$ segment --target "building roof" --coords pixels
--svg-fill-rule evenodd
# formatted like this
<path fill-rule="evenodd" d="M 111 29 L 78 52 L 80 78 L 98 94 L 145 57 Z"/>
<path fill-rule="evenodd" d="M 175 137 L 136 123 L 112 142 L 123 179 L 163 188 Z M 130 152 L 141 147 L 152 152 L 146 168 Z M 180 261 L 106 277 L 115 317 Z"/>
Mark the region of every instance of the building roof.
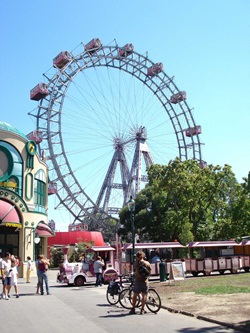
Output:
<path fill-rule="evenodd" d="M 68 232 L 56 232 L 54 237 L 48 238 L 48 244 L 49 246 L 60 245 L 66 245 L 75 244 L 79 242 L 91 242 L 96 246 L 103 246 L 107 245 L 104 242 L 103 237 L 101 232 L 93 231 L 72 231 Z"/>
<path fill-rule="evenodd" d="M 20 131 L 11 125 L 5 122 L 0 121 L 0 131 L 5 131 L 13 133 L 22 137 L 27 140 L 28 140 L 26 136 L 27 135 L 25 135 Z"/>

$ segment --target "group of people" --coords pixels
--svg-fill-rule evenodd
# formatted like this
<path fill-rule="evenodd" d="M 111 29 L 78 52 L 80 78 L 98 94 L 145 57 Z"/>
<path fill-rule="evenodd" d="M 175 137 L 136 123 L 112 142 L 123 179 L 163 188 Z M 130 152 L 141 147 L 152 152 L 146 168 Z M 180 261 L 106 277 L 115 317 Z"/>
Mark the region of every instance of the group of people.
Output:
<path fill-rule="evenodd" d="M 10 295 L 11 287 L 14 287 L 15 293 L 16 298 L 19 298 L 18 288 L 17 281 L 18 277 L 18 273 L 19 259 L 7 252 L 3 258 L 0 253 L 0 270 L 3 288 L 0 294 L 0 298 L 2 298 L 6 300 L 10 300 Z M 38 280 L 37 283 L 37 289 L 36 293 L 39 294 L 44 295 L 44 285 L 45 283 L 45 288 L 47 295 L 51 295 L 49 287 L 47 271 L 50 264 L 49 260 L 47 259 L 42 254 L 37 257 L 36 263 L 36 268 Z M 31 257 L 27 256 L 27 260 L 26 283 L 31 283 L 31 272 L 33 269 Z"/>
<path fill-rule="evenodd" d="M 17 269 L 18 263 L 16 258 L 7 251 L 4 258 L 0 258 L 0 269 L 2 280 L 3 290 L 0 296 L 5 300 L 9 300 L 11 287 L 13 286 L 15 290 L 15 294 L 16 298 L 20 298 L 19 297 L 17 285 L 18 271 Z M 144 309 L 146 302 L 148 290 L 148 279 L 141 275 L 139 269 L 140 265 L 145 265 L 149 271 L 151 271 L 151 267 L 149 262 L 145 260 L 145 256 L 144 252 L 140 251 L 136 253 L 136 260 L 134 264 L 135 276 L 135 281 L 133 289 L 134 293 L 132 303 L 132 308 L 129 314 L 135 314 L 135 307 L 138 295 L 142 293 L 142 299 L 141 314 L 145 313 Z M 39 255 L 36 261 L 36 267 L 38 280 L 37 285 L 37 294 L 44 295 L 44 282 L 47 295 L 50 295 L 50 291 L 49 287 L 47 271 L 50 264 L 49 260 L 44 257 L 44 255 Z M 94 271 L 96 275 L 96 280 L 95 287 L 102 286 L 102 271 L 105 264 L 102 258 L 98 256 L 94 263 Z M 32 267 L 31 258 L 27 256 L 27 269 L 26 282 L 29 283 L 30 281 L 30 274 Z M 159 259 L 155 258 L 156 263 Z"/>
<path fill-rule="evenodd" d="M 2 280 L 3 288 L 1 295 L 0 293 L 0 298 L 7 300 L 11 299 L 10 298 L 10 291 L 12 286 L 14 287 L 15 293 L 16 298 L 19 298 L 17 283 L 18 273 L 18 268 L 17 270 L 18 264 L 18 259 L 14 256 L 7 252 L 4 258 L 0 257 L 0 268 Z"/>

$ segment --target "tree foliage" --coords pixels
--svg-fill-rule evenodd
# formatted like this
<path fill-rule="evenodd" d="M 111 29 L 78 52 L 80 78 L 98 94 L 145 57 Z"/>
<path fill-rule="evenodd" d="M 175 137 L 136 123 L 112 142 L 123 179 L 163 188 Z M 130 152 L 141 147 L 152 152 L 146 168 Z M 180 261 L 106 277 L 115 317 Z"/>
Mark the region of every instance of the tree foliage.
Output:
<path fill-rule="evenodd" d="M 98 231 L 102 232 L 103 238 L 106 243 L 112 243 L 115 241 L 115 237 L 117 230 L 117 221 L 113 219 L 107 219 L 103 220 L 102 217 L 97 215 L 96 218 L 97 219 L 85 218 L 84 222 L 88 225 L 88 230 L 91 231 Z"/>
<path fill-rule="evenodd" d="M 243 184 L 238 183 L 230 166 L 226 165 L 224 167 L 209 165 L 204 168 L 200 168 L 199 162 L 192 160 L 181 162 L 178 158 L 167 165 L 152 165 L 148 170 L 149 182 L 145 189 L 141 191 L 136 199 L 135 218 L 135 231 L 139 236 L 140 240 L 161 241 L 172 241 L 177 239 L 183 244 L 196 240 L 202 241 L 209 240 L 220 240 L 240 237 L 244 235 L 248 235 L 250 231 L 250 218 L 249 214 L 250 208 L 249 195 L 247 189 L 247 180 L 245 179 Z M 130 213 L 126 207 L 120 212 L 120 220 L 124 227 L 120 232 L 128 238 L 128 232 L 131 228 Z"/>

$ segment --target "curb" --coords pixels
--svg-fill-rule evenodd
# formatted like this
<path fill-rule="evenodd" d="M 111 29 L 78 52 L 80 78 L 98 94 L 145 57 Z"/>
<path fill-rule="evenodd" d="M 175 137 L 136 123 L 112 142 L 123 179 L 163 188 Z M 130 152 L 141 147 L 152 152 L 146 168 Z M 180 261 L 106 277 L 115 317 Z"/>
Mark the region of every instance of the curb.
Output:
<path fill-rule="evenodd" d="M 204 316 L 198 315 L 197 316 L 189 312 L 185 311 L 178 310 L 162 305 L 161 308 L 167 310 L 172 313 L 177 313 L 192 317 L 197 318 L 197 319 L 207 321 L 213 323 L 229 328 L 237 330 L 242 332 L 249 333 L 250 333 L 250 328 L 247 328 L 233 324 L 226 323 L 218 320 L 209 318 Z"/>

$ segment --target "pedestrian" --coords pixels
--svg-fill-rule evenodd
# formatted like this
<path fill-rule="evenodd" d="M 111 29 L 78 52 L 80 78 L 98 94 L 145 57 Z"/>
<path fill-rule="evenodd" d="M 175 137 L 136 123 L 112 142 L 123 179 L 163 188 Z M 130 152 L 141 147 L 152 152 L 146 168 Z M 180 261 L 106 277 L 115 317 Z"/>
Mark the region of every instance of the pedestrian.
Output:
<path fill-rule="evenodd" d="M 15 256 L 16 263 L 17 269 L 17 273 L 18 271 L 19 266 L 20 268 L 20 258 L 17 256 Z"/>
<path fill-rule="evenodd" d="M 157 251 L 155 251 L 155 255 L 153 257 L 150 262 L 152 263 L 150 264 L 156 263 L 161 261 L 159 254 L 159 252 Z"/>
<path fill-rule="evenodd" d="M 1 272 L 3 281 L 3 299 L 8 300 L 9 300 L 9 295 L 11 280 L 10 273 L 11 267 L 11 263 L 10 258 L 11 256 L 9 252 L 7 252 L 3 261 L 2 262 L 2 268 Z"/>
<path fill-rule="evenodd" d="M 132 308 L 129 313 L 131 314 L 135 314 L 135 306 L 140 293 L 142 294 L 141 309 L 141 310 L 140 314 L 144 315 L 145 311 L 144 309 L 147 297 L 148 289 L 148 277 L 141 275 L 140 270 L 140 266 L 146 266 L 146 267 L 149 272 L 151 271 L 151 267 L 149 262 L 145 260 L 144 259 L 145 255 L 143 251 L 140 251 L 136 253 L 136 262 L 134 263 L 135 275 L 135 282 L 133 288 L 133 292 L 134 292 L 132 300 Z"/>
<path fill-rule="evenodd" d="M 37 287 L 36 294 L 39 294 L 40 288 L 40 284 L 38 272 L 38 266 L 39 256 L 38 256 L 35 262 L 37 277 Z"/>
<path fill-rule="evenodd" d="M 38 258 L 38 266 L 37 264 L 38 270 L 38 276 L 40 284 L 40 294 L 43 295 L 44 295 L 44 289 L 43 282 L 45 282 L 45 286 L 47 294 L 47 295 L 51 295 L 50 292 L 49 288 L 47 271 L 49 264 L 50 266 L 49 260 L 44 257 L 45 256 L 41 254 Z"/>
<path fill-rule="evenodd" d="M 3 260 L 1 252 L 0 255 L 0 270 L 2 285 L 2 291 L 0 295 L 0 300 L 3 296 L 3 289 L 4 281 L 2 275 L 2 264 Z"/>
<path fill-rule="evenodd" d="M 10 274 L 11 278 L 11 287 L 14 286 L 15 294 L 16 298 L 19 298 L 18 290 L 17 285 L 18 272 L 17 267 L 16 260 L 17 259 L 13 258 L 11 260 L 11 270 L 10 268 L 11 276 Z M 10 292 L 9 293 L 10 295 Z"/>
<path fill-rule="evenodd" d="M 26 279 L 26 283 L 30 283 L 31 282 L 30 278 L 32 267 L 31 257 L 29 256 L 27 256 L 27 268 Z"/>
<path fill-rule="evenodd" d="M 98 287 L 98 285 L 102 286 L 102 269 L 104 265 L 104 262 L 100 256 L 97 256 L 97 260 L 95 261 L 94 262 L 94 272 L 96 276 L 96 281 L 95 286 Z"/>

